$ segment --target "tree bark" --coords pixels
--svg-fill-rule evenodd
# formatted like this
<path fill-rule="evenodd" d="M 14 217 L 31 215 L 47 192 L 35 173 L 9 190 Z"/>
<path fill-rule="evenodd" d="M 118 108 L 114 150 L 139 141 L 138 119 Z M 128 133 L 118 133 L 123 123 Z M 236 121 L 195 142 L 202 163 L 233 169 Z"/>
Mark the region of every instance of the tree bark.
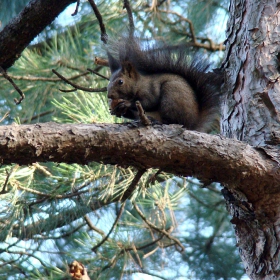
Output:
<path fill-rule="evenodd" d="M 54 0 L 32 0 L 22 11 L 22 12 L 7 25 L 4 28 L 0 33 L 0 66 L 4 69 L 11 67 L 15 61 L 19 58 L 22 52 L 27 46 L 38 34 L 42 32 L 44 28 L 48 25 L 70 4 L 76 2 L 75 0 L 62 0 L 58 1 Z"/>
<path fill-rule="evenodd" d="M 279 128 L 280 116 L 280 86 L 278 81 L 279 77 L 279 24 L 280 17 L 279 10 L 279 3 L 275 0 L 264 1 L 244 0 L 232 0 L 230 7 L 230 13 L 231 17 L 228 26 L 227 48 L 224 66 L 227 76 L 225 89 L 227 89 L 227 97 L 223 106 L 223 134 L 229 137 L 245 141 L 255 146 L 265 145 L 271 138 Z"/>
<path fill-rule="evenodd" d="M 265 193 L 278 192 L 276 186 L 280 184 L 280 175 L 278 171 L 278 162 L 265 153 L 263 149 L 255 148 L 239 141 L 218 136 L 186 130 L 178 125 L 157 125 L 153 127 L 136 127 L 129 124 L 80 124 L 76 125 L 49 123 L 43 123 L 35 125 L 0 126 L 0 163 L 5 164 L 17 163 L 22 164 L 28 164 L 48 161 L 86 164 L 93 161 L 124 166 L 134 166 L 139 169 L 158 168 L 164 171 L 183 176 L 195 176 L 207 182 L 219 182 L 231 188 L 242 184 L 244 191 L 256 200 Z M 254 184 L 265 187 L 256 195 Z"/>
<path fill-rule="evenodd" d="M 279 141 L 280 86 L 278 81 L 279 77 L 279 22 L 280 18 L 279 7 L 279 1 L 273 0 L 266 1 L 244 0 L 232 0 L 230 7 L 230 18 L 227 33 L 227 41 L 225 62 L 223 66 L 227 74 L 226 84 L 227 94 L 223 109 L 223 134 L 228 137 L 235 138 L 246 142 L 251 145 L 264 147 L 264 151 L 268 148 L 267 143 L 278 145 Z M 276 181 L 272 184 L 262 185 L 255 181 L 250 185 L 256 192 L 260 192 L 259 200 L 255 200 L 256 196 L 245 191 L 244 182 L 240 181 L 234 190 L 225 189 L 224 194 L 229 212 L 233 217 L 232 222 L 235 226 L 237 241 L 242 259 L 247 273 L 251 279 L 280 279 L 280 201 L 278 189 L 280 185 Z M 273 154 L 279 157 L 279 147 L 275 146 Z M 266 194 L 266 188 L 274 189 L 275 193 Z M 279 163 L 275 171 L 279 173 Z"/>

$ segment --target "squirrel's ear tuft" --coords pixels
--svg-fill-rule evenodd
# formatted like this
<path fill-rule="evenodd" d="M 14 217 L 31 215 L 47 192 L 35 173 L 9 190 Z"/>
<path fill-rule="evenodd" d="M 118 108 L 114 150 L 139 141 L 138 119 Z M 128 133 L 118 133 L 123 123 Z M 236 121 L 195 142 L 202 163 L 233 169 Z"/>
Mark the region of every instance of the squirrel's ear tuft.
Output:
<path fill-rule="evenodd" d="M 137 79 L 139 74 L 138 73 L 136 69 L 132 64 L 132 63 L 128 61 L 124 61 L 123 63 L 122 61 L 122 72 L 123 74 L 128 76 L 133 79 Z"/>
<path fill-rule="evenodd" d="M 119 61 L 112 56 L 108 51 L 107 53 L 109 65 L 111 72 L 112 73 L 120 69 L 121 68 L 120 65 Z"/>

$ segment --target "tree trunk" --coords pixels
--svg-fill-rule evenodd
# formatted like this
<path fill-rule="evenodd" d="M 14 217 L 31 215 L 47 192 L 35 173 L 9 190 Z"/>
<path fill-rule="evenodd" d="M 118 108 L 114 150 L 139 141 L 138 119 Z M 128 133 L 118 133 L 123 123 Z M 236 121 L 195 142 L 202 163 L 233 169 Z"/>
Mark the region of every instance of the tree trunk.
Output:
<path fill-rule="evenodd" d="M 22 52 L 32 40 L 64 10 L 70 4 L 75 2 L 75 0 L 62 0 L 58 1 L 54 0 L 32 0 L 22 11 L 22 12 L 7 25 L 5 27 L 0 33 L 0 66 L 4 69 L 11 67 L 15 61 L 19 58 Z"/>
<path fill-rule="evenodd" d="M 227 33 L 227 50 L 223 66 L 226 71 L 226 84 L 227 94 L 223 109 L 223 119 L 222 126 L 224 135 L 231 138 L 235 138 L 246 142 L 254 146 L 261 146 L 266 150 L 270 149 L 274 155 L 279 155 L 279 148 L 265 145 L 270 144 L 279 144 L 279 134 L 280 86 L 278 81 L 279 77 L 279 41 L 280 31 L 278 27 L 280 19 L 279 4 L 276 0 L 261 1 L 249 0 L 232 0 L 230 7 L 230 17 Z M 236 186 L 235 190 L 224 189 L 224 194 L 230 214 L 233 216 L 232 222 L 235 226 L 237 244 L 248 275 L 252 279 L 280 279 L 280 249 L 279 245 L 280 237 L 280 186 L 278 182 L 273 186 L 268 182 L 264 185 L 254 182 L 251 186 L 256 195 L 248 192 L 241 181 L 240 185 Z M 265 189 L 271 189 L 270 194 L 263 193 Z M 279 161 L 276 173 L 279 172 Z"/>

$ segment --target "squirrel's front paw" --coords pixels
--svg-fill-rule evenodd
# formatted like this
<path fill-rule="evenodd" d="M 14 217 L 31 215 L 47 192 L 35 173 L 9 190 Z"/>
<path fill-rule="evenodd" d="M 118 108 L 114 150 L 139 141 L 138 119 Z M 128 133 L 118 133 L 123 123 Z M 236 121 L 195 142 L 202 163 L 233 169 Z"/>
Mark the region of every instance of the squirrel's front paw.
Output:
<path fill-rule="evenodd" d="M 110 99 L 109 101 L 110 113 L 113 115 L 117 115 L 115 116 L 120 117 L 124 115 L 127 111 L 128 107 L 126 103 L 127 103 L 127 101 L 122 99 Z"/>

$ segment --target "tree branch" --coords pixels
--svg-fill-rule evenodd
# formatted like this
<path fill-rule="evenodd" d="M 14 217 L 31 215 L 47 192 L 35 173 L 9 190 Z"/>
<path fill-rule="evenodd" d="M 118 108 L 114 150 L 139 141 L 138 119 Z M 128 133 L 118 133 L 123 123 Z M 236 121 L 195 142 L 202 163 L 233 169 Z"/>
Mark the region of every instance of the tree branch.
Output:
<path fill-rule="evenodd" d="M 14 83 L 12 79 L 0 65 L 0 72 L 6 80 L 8 80 L 12 85 L 16 91 L 20 94 L 20 98 L 19 100 L 15 98 L 14 99 L 16 105 L 19 105 L 25 97 L 24 93 L 22 92 L 18 86 Z"/>
<path fill-rule="evenodd" d="M 134 35 L 135 30 L 135 26 L 134 24 L 132 12 L 129 1 L 128 0 L 124 0 L 124 8 L 127 10 L 129 22 L 129 31 L 130 37 L 133 37 Z"/>
<path fill-rule="evenodd" d="M 79 90 L 77 89 L 89 92 L 103 92 L 107 91 L 107 87 L 99 88 L 95 89 L 93 88 L 89 88 L 81 86 L 70 81 L 70 79 L 65 78 L 63 75 L 59 74 L 56 70 L 52 69 L 52 72 L 57 75 L 60 79 L 74 87 L 74 89 L 69 90 L 70 92 L 72 91 Z M 59 89 L 63 92 L 68 92 L 68 89 L 67 91 Z"/>
<path fill-rule="evenodd" d="M 252 197 L 257 199 L 265 193 L 274 192 L 280 192 L 279 188 L 275 191 L 275 187 L 280 185 L 279 163 L 276 156 L 272 157 L 265 149 L 255 148 L 237 140 L 224 138 L 220 136 L 210 135 L 186 130 L 178 125 L 156 125 L 152 127 L 136 127 L 129 124 L 81 124 L 77 125 L 49 123 L 43 123 L 35 125 L 5 126 L 0 126 L 0 163 L 5 164 L 17 163 L 22 164 L 51 161 L 58 162 L 86 164 L 93 161 L 124 166 L 133 166 L 139 169 L 158 168 L 163 171 L 178 175 L 189 176 L 194 176 L 207 182 L 219 182 L 230 188 L 240 187 Z M 258 193 L 252 185 L 257 177 Z"/>
<path fill-rule="evenodd" d="M 11 20 L 11 22 L 7 25 L 4 28 L 0 33 L 0 54 L 1 52 L 0 61 L 0 66 L 4 69 L 6 69 L 13 65 L 14 62 L 19 58 L 21 53 L 27 46 L 38 34 L 42 32 L 44 28 L 48 25 L 70 4 L 76 2 L 75 0 L 62 0 L 58 1 L 54 0 L 31 0 L 18 16 Z"/>
<path fill-rule="evenodd" d="M 107 235 L 96 245 L 91 249 L 93 252 L 97 252 L 96 251 L 101 245 L 107 241 L 110 235 L 113 231 L 121 217 L 125 206 L 125 202 L 124 202 L 121 207 L 113 224 Z"/>
<path fill-rule="evenodd" d="M 135 209 L 140 216 L 147 225 L 152 229 L 164 235 L 169 239 L 174 241 L 177 246 L 180 247 L 180 252 L 183 252 L 185 249 L 181 242 L 176 238 L 171 235 L 170 234 L 169 232 L 162 228 L 159 228 L 149 221 L 146 216 L 145 216 L 135 202 L 133 205 Z"/>
<path fill-rule="evenodd" d="M 106 32 L 106 30 L 105 26 L 103 22 L 102 16 L 99 11 L 94 1 L 92 0 L 88 0 L 88 1 L 90 4 L 99 23 L 101 34 L 101 39 L 104 44 L 107 44 L 108 36 Z"/>

